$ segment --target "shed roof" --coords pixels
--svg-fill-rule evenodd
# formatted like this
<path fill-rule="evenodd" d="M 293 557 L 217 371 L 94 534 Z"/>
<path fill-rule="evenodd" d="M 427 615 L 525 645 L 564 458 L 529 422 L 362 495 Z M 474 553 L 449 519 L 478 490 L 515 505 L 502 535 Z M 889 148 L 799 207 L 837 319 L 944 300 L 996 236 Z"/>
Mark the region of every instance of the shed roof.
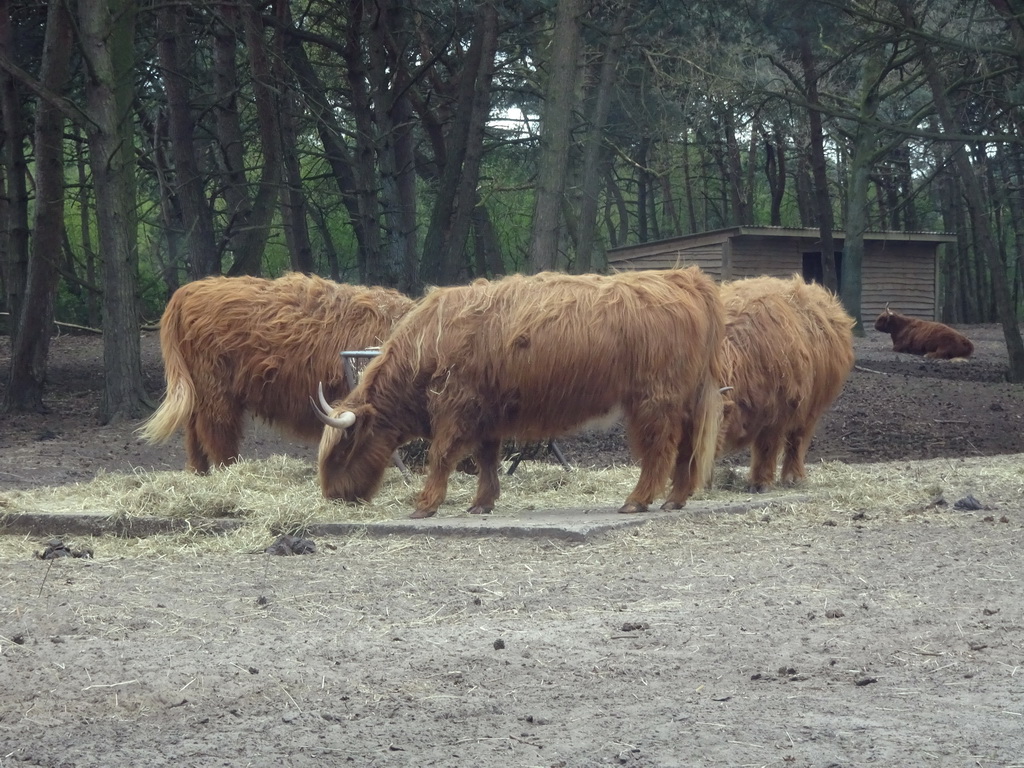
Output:
<path fill-rule="evenodd" d="M 615 247 L 607 251 L 608 262 L 633 257 L 638 248 L 652 253 L 661 252 L 659 246 L 681 247 L 707 245 L 739 237 L 794 238 L 811 241 L 819 241 L 821 232 L 816 228 L 796 228 L 776 226 L 736 226 L 732 227 L 673 237 L 643 243 Z M 926 232 L 865 231 L 864 238 L 869 241 L 951 243 L 956 241 L 956 236 L 948 233 Z M 846 235 L 843 230 L 833 232 L 833 236 L 836 241 L 845 240 Z"/>

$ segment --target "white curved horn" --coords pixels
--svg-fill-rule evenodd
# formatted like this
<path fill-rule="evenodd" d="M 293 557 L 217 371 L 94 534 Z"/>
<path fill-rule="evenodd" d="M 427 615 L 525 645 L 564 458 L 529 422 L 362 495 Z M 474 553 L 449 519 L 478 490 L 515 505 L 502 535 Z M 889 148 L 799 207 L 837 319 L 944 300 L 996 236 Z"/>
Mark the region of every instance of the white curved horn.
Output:
<path fill-rule="evenodd" d="M 320 410 L 325 414 L 331 415 L 332 408 L 326 399 L 322 381 L 318 382 L 318 390 L 317 392 L 319 400 Z"/>
<path fill-rule="evenodd" d="M 338 429 L 345 430 L 352 426 L 356 420 L 356 415 L 350 411 L 343 412 L 340 416 L 336 417 L 331 414 L 332 409 L 325 397 L 322 382 L 319 383 L 318 390 L 319 403 L 310 396 L 310 401 L 316 416 L 324 424 Z"/>

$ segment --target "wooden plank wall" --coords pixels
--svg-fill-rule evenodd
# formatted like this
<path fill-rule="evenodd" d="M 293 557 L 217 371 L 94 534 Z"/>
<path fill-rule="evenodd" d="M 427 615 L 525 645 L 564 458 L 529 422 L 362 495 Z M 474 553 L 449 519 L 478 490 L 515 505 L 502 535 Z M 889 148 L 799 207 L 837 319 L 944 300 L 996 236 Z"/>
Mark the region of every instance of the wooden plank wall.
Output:
<path fill-rule="evenodd" d="M 936 245 L 929 243 L 900 243 L 897 251 L 884 243 L 868 241 L 865 245 L 865 253 L 862 268 L 862 317 L 866 325 L 872 323 L 888 302 L 893 311 L 928 320 L 937 320 L 936 273 L 937 266 Z"/>
<path fill-rule="evenodd" d="M 786 279 L 802 272 L 802 250 L 799 242 L 788 238 L 766 238 L 757 240 L 749 239 L 735 241 L 732 246 L 732 260 L 731 279 L 740 279 L 761 276 L 768 276 Z"/>
<path fill-rule="evenodd" d="M 660 252 L 652 252 L 612 262 L 608 265 L 612 270 L 619 271 L 642 269 L 671 269 L 697 265 L 716 280 L 720 280 L 722 271 L 721 262 L 721 245 L 716 244 L 699 248 L 684 250 L 677 248 Z"/>
<path fill-rule="evenodd" d="M 894 311 L 925 319 L 937 319 L 937 256 L 935 243 L 867 241 L 862 269 L 862 319 L 869 325 L 888 302 Z M 685 249 L 663 243 L 664 251 L 650 248 L 643 253 L 613 262 L 609 266 L 614 270 L 639 269 L 665 269 L 694 265 L 699 266 L 716 280 L 745 278 L 766 275 L 783 278 L 802 273 L 804 251 L 813 251 L 813 242 L 795 238 L 770 237 L 734 239 L 730 247 L 730 260 L 723 270 L 723 245 L 711 244 Z"/>

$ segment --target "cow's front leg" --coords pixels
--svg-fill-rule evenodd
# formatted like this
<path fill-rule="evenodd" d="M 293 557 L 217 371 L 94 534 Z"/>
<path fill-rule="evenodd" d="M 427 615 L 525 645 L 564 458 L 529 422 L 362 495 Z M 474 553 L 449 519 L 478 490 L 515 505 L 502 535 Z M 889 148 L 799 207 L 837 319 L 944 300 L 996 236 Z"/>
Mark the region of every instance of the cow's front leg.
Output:
<path fill-rule="evenodd" d="M 782 449 L 783 437 L 773 430 L 764 430 L 756 437 L 751 449 L 751 467 L 748 482 L 748 491 L 754 493 L 762 493 L 768 491 L 773 484 L 779 455 Z"/>
<path fill-rule="evenodd" d="M 452 436 L 435 434 L 428 451 L 427 478 L 417 500 L 415 509 L 411 517 L 417 519 L 433 516 L 445 498 L 449 478 L 458 460 L 466 450 L 458 450 L 463 442 Z"/>
<path fill-rule="evenodd" d="M 469 514 L 486 514 L 491 512 L 500 493 L 500 486 L 498 476 L 499 459 L 501 440 L 485 440 L 480 446 L 474 455 L 478 469 L 478 478 L 476 495 L 469 510 Z"/>
<path fill-rule="evenodd" d="M 419 519 L 430 517 L 435 514 L 446 495 L 448 480 L 453 468 L 452 463 L 447 461 L 435 461 L 432 456 L 428 463 L 428 471 L 425 483 L 417 498 L 415 509 L 410 518 Z"/>
<path fill-rule="evenodd" d="M 806 475 L 805 459 L 812 438 L 816 423 L 812 423 L 801 428 L 792 430 L 787 436 L 784 450 L 781 477 L 781 483 L 788 485 L 795 485 L 805 479 Z"/>

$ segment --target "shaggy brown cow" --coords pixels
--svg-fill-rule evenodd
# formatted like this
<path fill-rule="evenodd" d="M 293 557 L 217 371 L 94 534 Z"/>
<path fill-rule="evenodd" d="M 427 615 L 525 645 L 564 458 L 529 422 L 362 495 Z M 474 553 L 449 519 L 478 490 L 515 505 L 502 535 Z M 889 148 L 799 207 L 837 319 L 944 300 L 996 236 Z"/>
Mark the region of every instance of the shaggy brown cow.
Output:
<path fill-rule="evenodd" d="M 322 380 L 327 398 L 338 399 L 349 392 L 339 354 L 342 350 L 379 345 L 414 302 L 396 291 L 339 284 L 314 276 L 292 273 L 275 280 L 247 277 L 213 277 L 186 284 L 175 292 L 162 315 L 160 335 L 168 394 L 158 409 L 138 431 L 149 442 L 163 441 L 183 427 L 188 468 L 204 474 L 213 466 L 233 463 L 238 455 L 246 411 L 302 440 L 315 443 L 324 429 L 306 400 Z"/>
<path fill-rule="evenodd" d="M 350 501 L 371 499 L 378 489 L 390 456 L 398 446 L 415 437 L 430 438 L 427 478 L 412 517 L 433 516 L 445 497 L 449 475 L 460 458 L 472 451 L 479 467 L 477 491 L 469 512 L 490 512 L 499 494 L 499 449 L 502 439 L 539 440 L 557 436 L 619 409 L 624 413 L 630 445 L 642 464 L 638 482 L 620 512 L 640 512 L 647 508 L 672 472 L 673 486 L 662 508 L 680 509 L 690 494 L 681 492 L 681 481 L 710 476 L 723 404 L 719 391 L 723 316 L 715 284 L 697 268 L 577 277 L 547 272 L 531 277 L 516 275 L 492 282 L 480 280 L 468 286 L 437 289 L 427 295 L 396 328 L 379 355 L 364 371 L 358 387 L 335 409 L 321 402 L 326 428 L 319 449 L 319 475 L 324 496 Z"/>
<path fill-rule="evenodd" d="M 973 344 L 967 337 L 950 327 L 941 323 L 913 318 L 893 312 L 887 306 L 875 321 L 875 330 L 890 334 L 893 342 L 893 351 L 913 354 L 936 359 L 968 358 L 973 352 Z"/>
<path fill-rule="evenodd" d="M 722 284 L 720 290 L 726 314 L 725 362 L 727 383 L 734 387 L 725 394 L 725 414 L 721 432 L 720 456 L 750 447 L 752 463 L 748 482 L 750 491 L 762 492 L 773 484 L 779 454 L 784 451 L 781 481 L 792 484 L 806 477 L 805 456 L 820 417 L 839 394 L 854 364 L 852 330 L 854 322 L 833 294 L 817 284 L 808 284 L 796 275 L 789 281 L 765 276 Z"/>

